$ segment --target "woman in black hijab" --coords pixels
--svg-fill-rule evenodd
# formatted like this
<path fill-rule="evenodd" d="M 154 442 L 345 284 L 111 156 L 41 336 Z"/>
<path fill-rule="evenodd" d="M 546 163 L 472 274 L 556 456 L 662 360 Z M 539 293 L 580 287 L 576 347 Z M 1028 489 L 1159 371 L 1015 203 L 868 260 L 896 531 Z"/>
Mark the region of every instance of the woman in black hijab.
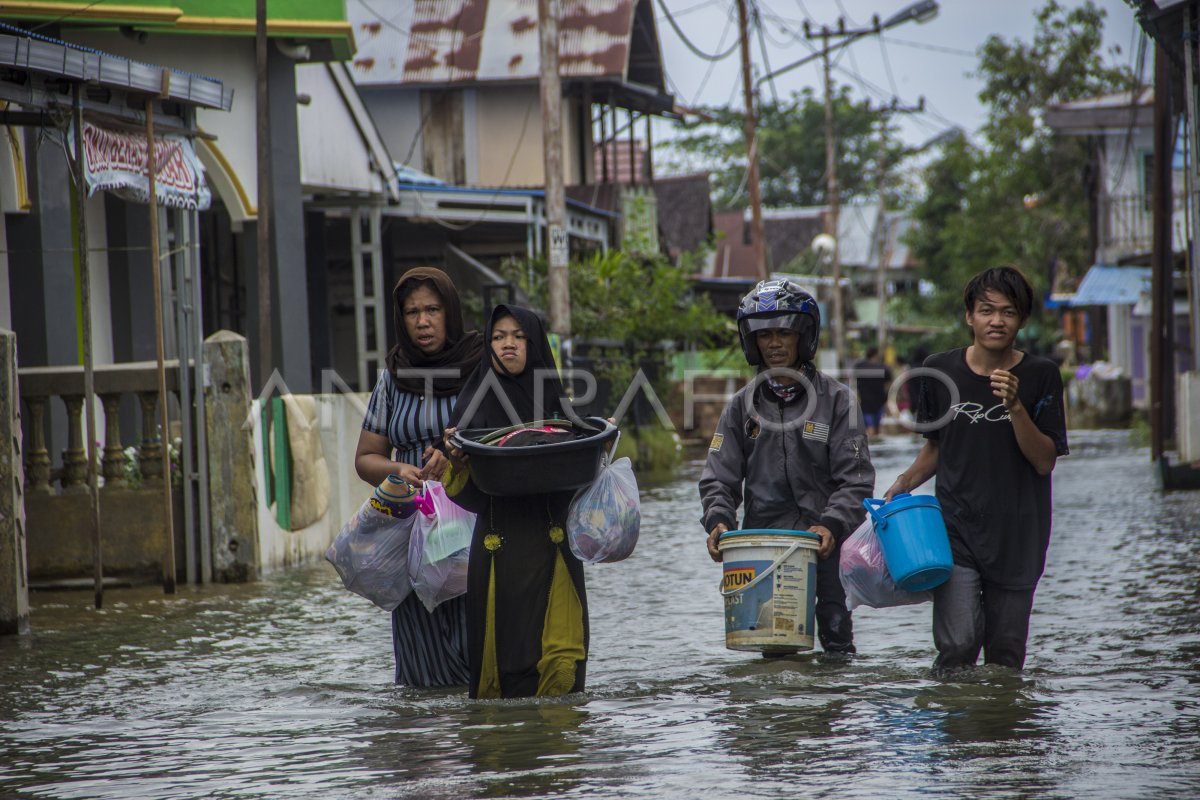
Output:
<path fill-rule="evenodd" d="M 559 695 L 583 690 L 589 639 L 587 603 L 582 563 L 571 553 L 565 537 L 565 520 L 573 492 L 496 498 L 480 491 L 470 478 L 470 464 L 448 439 L 457 428 L 499 428 L 523 422 L 574 417 L 557 373 L 541 319 L 530 310 L 501 304 L 494 309 L 487 329 L 481 363 L 464 386 L 446 435 L 451 465 L 445 476 L 447 490 L 457 503 L 478 514 L 470 552 L 467 599 L 468 660 L 471 698 Z"/>
<path fill-rule="evenodd" d="M 437 448 L 443 430 L 450 421 L 456 397 L 483 352 L 483 339 L 477 330 L 465 331 L 458 293 L 446 273 L 434 267 L 420 267 L 405 271 L 393 289 L 396 343 L 387 354 L 387 370 L 382 372 L 369 401 L 355 457 L 356 472 L 367 484 L 378 485 L 392 473 L 415 485 L 440 477 L 447 461 Z M 467 682 L 466 601 L 462 598 L 450 599 L 428 612 L 414 592 L 391 613 L 396 683 L 417 687 L 462 685 Z"/>

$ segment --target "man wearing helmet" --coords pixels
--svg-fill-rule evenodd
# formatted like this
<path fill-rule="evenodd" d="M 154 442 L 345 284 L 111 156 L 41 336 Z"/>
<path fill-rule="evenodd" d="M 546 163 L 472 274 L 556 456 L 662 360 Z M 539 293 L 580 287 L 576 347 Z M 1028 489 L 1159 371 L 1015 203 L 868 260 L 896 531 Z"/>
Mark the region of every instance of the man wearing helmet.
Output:
<path fill-rule="evenodd" d="M 740 303 L 737 315 L 740 342 L 748 363 L 759 370 L 755 378 L 734 396 L 718 422 L 699 485 L 709 555 L 719 562 L 718 539 L 722 533 L 737 528 L 737 508 L 744 504 L 742 528 L 810 530 L 821 536 L 817 574 L 816 633 L 826 652 L 854 653 L 852 622 L 838 572 L 839 545 L 861 522 L 865 513 L 861 502 L 874 490 L 875 472 L 870 460 L 862 414 L 850 388 L 819 372 L 813 364 L 820 333 L 820 312 L 814 297 L 789 280 L 761 281 Z"/>

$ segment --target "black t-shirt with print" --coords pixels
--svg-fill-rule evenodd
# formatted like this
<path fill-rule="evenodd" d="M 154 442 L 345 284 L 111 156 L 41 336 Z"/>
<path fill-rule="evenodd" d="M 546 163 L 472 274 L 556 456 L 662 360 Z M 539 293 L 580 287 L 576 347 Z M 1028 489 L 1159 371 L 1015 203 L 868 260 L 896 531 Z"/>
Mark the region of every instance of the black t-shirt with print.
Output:
<path fill-rule="evenodd" d="M 931 355 L 923 365 L 938 374 L 919 377 L 917 420 L 923 423 L 938 423 L 924 435 L 938 443 L 939 456 L 936 474 L 936 495 L 943 509 L 955 562 L 978 570 L 986 582 L 1013 589 L 1034 587 L 1043 572 L 1051 528 L 1051 476 L 1040 476 L 1021 452 L 1007 412 L 999 398 L 992 393 L 989 377 L 975 374 L 966 363 L 966 347 Z M 1018 396 L 1038 429 L 1054 441 L 1058 455 L 1068 454 L 1061 374 L 1052 361 L 1025 353 L 1011 371 L 1018 379 Z"/>

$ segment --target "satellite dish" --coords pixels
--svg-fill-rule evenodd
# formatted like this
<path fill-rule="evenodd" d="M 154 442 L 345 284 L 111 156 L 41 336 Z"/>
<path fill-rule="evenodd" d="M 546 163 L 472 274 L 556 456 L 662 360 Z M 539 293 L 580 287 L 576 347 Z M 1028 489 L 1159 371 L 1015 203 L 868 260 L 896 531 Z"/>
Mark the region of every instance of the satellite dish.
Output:
<path fill-rule="evenodd" d="M 811 243 L 811 248 L 814 254 L 823 259 L 831 257 L 836 246 L 836 240 L 831 234 L 822 233 L 814 237 Z"/>

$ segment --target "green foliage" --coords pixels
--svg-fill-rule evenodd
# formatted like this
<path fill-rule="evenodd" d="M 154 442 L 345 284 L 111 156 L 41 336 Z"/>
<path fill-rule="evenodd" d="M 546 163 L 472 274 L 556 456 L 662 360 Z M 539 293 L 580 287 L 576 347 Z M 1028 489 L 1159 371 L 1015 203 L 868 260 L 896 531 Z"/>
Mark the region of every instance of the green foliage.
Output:
<path fill-rule="evenodd" d="M 610 339 L 629 344 L 648 347 L 663 342 L 707 344 L 723 335 L 722 320 L 705 296 L 692 296 L 686 271 L 659 255 L 647 256 L 614 250 L 604 254 L 597 253 L 569 265 L 569 279 L 572 336 L 583 339 Z M 514 260 L 501 266 L 504 276 L 521 287 L 536 307 L 549 308 L 546 262 L 540 259 L 531 265 Z"/>
<path fill-rule="evenodd" d="M 914 299 L 897 313 L 918 319 L 947 321 L 953 330 L 927 343 L 934 348 L 963 344 L 961 291 L 970 276 L 987 267 L 1010 263 L 1024 270 L 1039 296 L 1046 295 L 1056 267 L 1079 278 L 1092 262 L 1087 240 L 1088 220 L 1083 178 L 1088 158 L 1086 138 L 1053 135 L 1041 122 L 1040 114 L 1048 105 L 1130 88 L 1133 80 L 1126 69 L 1108 63 L 1101 48 L 1104 12 L 1089 1 L 1069 11 L 1051 0 L 1037 13 L 1037 27 L 1031 44 L 992 36 L 981 46 L 978 73 L 985 85 L 979 96 L 988 113 L 979 145 L 961 139 L 947 143 L 926 173 L 926 193 L 912 210 L 916 224 L 909 240 L 923 277 L 937 288 L 934 297 Z M 1038 308 L 1022 336 L 1050 343 L 1055 327 Z"/>
<path fill-rule="evenodd" d="M 692 296 L 687 268 L 673 264 L 661 255 L 648 256 L 613 250 L 605 254 L 596 253 L 569 266 L 569 281 L 572 337 L 578 340 L 608 340 L 616 343 L 597 364 L 596 377 L 622 387 L 629 384 L 641 362 L 651 358 L 663 364 L 655 391 L 661 394 L 669 371 L 663 344 L 708 346 L 726 339 L 724 320 L 712 307 L 706 295 Z M 507 261 L 500 269 L 505 278 L 520 286 L 536 307 L 549 308 L 546 261 Z"/>
<path fill-rule="evenodd" d="M 810 87 L 782 102 L 763 101 L 758 107 L 758 136 L 760 151 L 760 184 L 764 206 L 808 206 L 826 204 L 824 102 Z M 744 207 L 747 159 L 743 109 L 731 107 L 710 107 L 702 110 L 708 119 L 684 125 L 682 135 L 664 144 L 676 165 L 710 170 L 714 208 L 726 210 Z M 900 150 L 887 110 L 871 109 L 867 103 L 854 103 L 848 86 L 836 87 L 832 103 L 838 150 L 838 178 L 842 199 L 876 193 L 875 171 L 881 155 L 894 157 Z"/>
<path fill-rule="evenodd" d="M 614 458 L 629 457 L 637 468 L 637 477 L 640 487 L 644 488 L 649 484 L 667 482 L 673 478 L 675 469 L 680 463 L 681 446 L 677 433 L 654 425 L 623 431 Z"/>

